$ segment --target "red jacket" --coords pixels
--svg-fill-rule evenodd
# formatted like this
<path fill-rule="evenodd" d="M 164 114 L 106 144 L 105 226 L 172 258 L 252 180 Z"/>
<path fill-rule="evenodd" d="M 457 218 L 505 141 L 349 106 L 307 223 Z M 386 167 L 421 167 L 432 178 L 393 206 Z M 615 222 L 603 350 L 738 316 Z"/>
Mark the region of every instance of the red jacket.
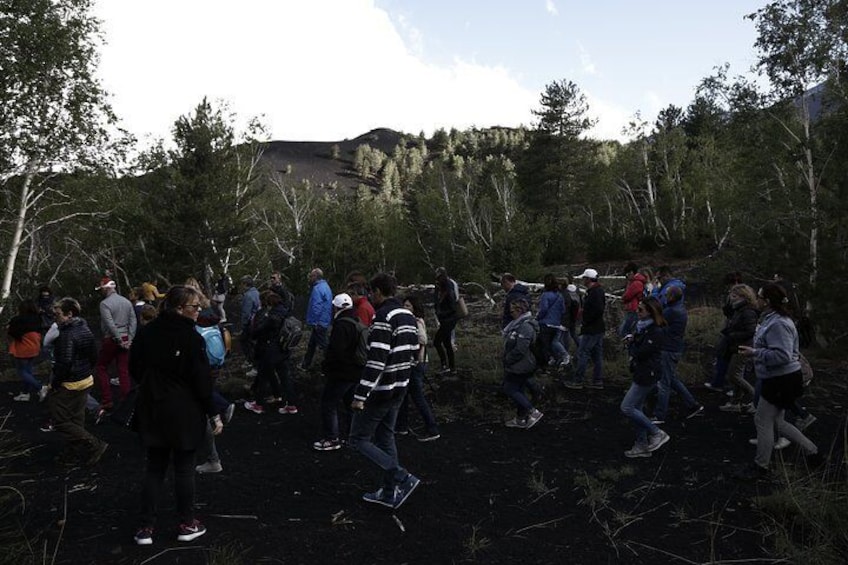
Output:
<path fill-rule="evenodd" d="M 372 324 L 375 313 L 375 309 L 371 304 L 366 296 L 361 296 L 354 299 L 354 310 L 357 317 L 365 326 L 370 327 Z"/>
<path fill-rule="evenodd" d="M 626 312 L 636 312 L 638 307 L 639 302 L 644 295 L 644 292 L 646 280 L 645 276 L 639 273 L 636 273 L 629 282 L 622 298 L 623 307 Z"/>

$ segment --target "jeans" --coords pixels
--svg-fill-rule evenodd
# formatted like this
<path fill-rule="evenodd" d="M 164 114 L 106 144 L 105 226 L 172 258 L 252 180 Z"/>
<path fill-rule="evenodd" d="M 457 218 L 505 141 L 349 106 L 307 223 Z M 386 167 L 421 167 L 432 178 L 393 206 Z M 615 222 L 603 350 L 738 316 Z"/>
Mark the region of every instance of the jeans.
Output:
<path fill-rule="evenodd" d="M 564 348 L 567 352 L 569 351 L 571 342 L 573 342 L 576 348 L 579 348 L 579 340 L 576 332 L 576 328 L 572 327 L 562 332 L 560 337 Z"/>
<path fill-rule="evenodd" d="M 343 381 L 330 378 L 326 383 L 321 398 L 321 405 L 322 439 L 336 440 L 340 437 L 339 430 L 338 407 L 340 401 L 345 406 L 344 413 L 345 417 L 348 421 L 348 429 L 350 426 L 350 410 L 347 408 L 352 400 L 352 393 L 357 383 L 352 381 Z"/>
<path fill-rule="evenodd" d="M 107 337 L 102 340 L 101 349 L 96 363 L 95 370 L 96 376 L 101 392 L 101 405 L 108 406 L 112 406 L 112 395 L 108 367 L 114 359 L 117 368 L 117 372 L 120 384 L 120 400 L 125 399 L 130 390 L 131 384 L 128 367 L 128 350 L 123 348 L 110 337 Z"/>
<path fill-rule="evenodd" d="M 625 336 L 629 334 L 633 334 L 636 327 L 638 321 L 638 317 L 636 311 L 628 311 L 624 313 L 624 317 L 622 322 L 618 330 L 618 336 L 623 338 Z"/>
<path fill-rule="evenodd" d="M 220 458 L 216 448 L 215 437 L 213 433 L 213 429 L 211 423 L 207 421 L 204 439 L 203 451 L 200 460 L 203 462 L 216 463 L 220 463 Z"/>
<path fill-rule="evenodd" d="M 543 355 L 546 360 L 553 357 L 557 363 L 561 362 L 567 358 L 568 354 L 561 340 L 561 330 L 557 327 L 542 325 L 540 328 L 540 337 L 542 341 L 543 351 Z"/>
<path fill-rule="evenodd" d="M 620 408 L 621 412 L 632 422 L 637 429 L 637 444 L 647 444 L 647 435 L 659 433 L 660 429 L 645 415 L 642 409 L 646 399 L 653 389 L 654 385 L 640 385 L 633 382 L 621 403 Z"/>
<path fill-rule="evenodd" d="M 681 356 L 678 352 L 661 351 L 661 377 L 658 383 L 658 393 L 657 400 L 654 410 L 654 416 L 658 419 L 665 420 L 667 415 L 669 399 L 672 390 L 678 393 L 682 398 L 687 408 L 693 408 L 697 406 L 697 402 L 689 390 L 678 378 L 676 372 L 677 365 Z"/>
<path fill-rule="evenodd" d="M 593 364 L 593 381 L 597 383 L 603 383 L 602 371 L 603 367 L 603 334 L 598 334 L 590 335 L 584 334 L 580 337 L 577 355 L 577 365 L 574 377 L 574 381 L 579 383 L 583 382 L 587 366 L 591 357 Z"/>
<path fill-rule="evenodd" d="M 434 343 L 442 368 L 447 368 L 452 371 L 455 370 L 455 356 L 451 337 L 457 324 L 457 320 L 449 321 L 440 321 L 440 325 L 434 337 Z"/>
<path fill-rule="evenodd" d="M 755 459 L 755 463 L 761 467 L 768 468 L 771 459 L 776 433 L 787 438 L 798 445 L 808 454 L 814 454 L 818 452 L 817 446 L 795 427 L 784 420 L 784 410 L 770 403 L 762 396 L 759 400 L 754 418 L 757 434 L 757 449 Z"/>
<path fill-rule="evenodd" d="M 14 358 L 14 363 L 15 369 L 18 375 L 24 383 L 24 392 L 37 393 L 41 390 L 42 385 L 34 375 L 33 370 L 34 362 L 34 358 Z"/>
<path fill-rule="evenodd" d="M 306 352 L 301 366 L 303 369 L 307 369 L 311 366 L 317 347 L 325 351 L 328 343 L 328 328 L 317 325 L 316 324 L 312 329 Z"/>
<path fill-rule="evenodd" d="M 503 383 L 503 389 L 505 393 L 513 402 L 516 406 L 516 413 L 519 418 L 525 418 L 533 409 L 533 405 L 523 392 L 525 387 L 534 388 L 530 381 L 533 375 L 532 373 L 519 374 L 505 373 Z"/>
<path fill-rule="evenodd" d="M 725 379 L 729 369 L 731 358 L 721 355 L 716 357 L 715 374 L 711 382 L 712 385 L 717 388 L 723 388 L 725 385 Z"/>
<path fill-rule="evenodd" d="M 158 511 L 158 503 L 172 453 L 173 453 L 176 502 L 178 516 L 181 522 L 185 524 L 191 523 L 194 517 L 195 475 L 195 451 L 172 450 L 171 448 L 148 447 L 145 479 L 143 488 L 142 509 L 143 526 L 154 527 Z"/>
<path fill-rule="evenodd" d="M 399 395 L 390 399 L 375 401 L 374 397 L 366 401 L 364 408 L 354 413 L 352 419 L 349 446 L 360 453 L 381 470 L 381 478 L 382 488 L 390 490 L 405 480 L 409 474 L 399 463 L 397 453 L 394 430 L 398 411 L 405 395 Z"/>
<path fill-rule="evenodd" d="M 429 364 L 420 362 L 413 367 L 410 377 L 407 394 L 404 399 L 399 411 L 396 423 L 396 429 L 400 430 L 404 430 L 408 428 L 408 420 L 409 404 L 411 400 L 418 410 L 427 432 L 438 434 L 438 426 L 430 406 L 424 394 L 424 385 L 423 380 Z"/>

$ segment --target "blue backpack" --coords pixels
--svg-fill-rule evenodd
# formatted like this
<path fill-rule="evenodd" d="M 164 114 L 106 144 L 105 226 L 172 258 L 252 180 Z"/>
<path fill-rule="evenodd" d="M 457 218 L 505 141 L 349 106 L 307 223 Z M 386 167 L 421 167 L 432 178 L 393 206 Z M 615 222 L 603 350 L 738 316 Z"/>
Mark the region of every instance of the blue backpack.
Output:
<path fill-rule="evenodd" d="M 227 347 L 221 329 L 216 325 L 206 327 L 195 326 L 196 330 L 204 339 L 206 346 L 206 352 L 211 367 L 215 368 L 219 368 L 223 366 L 227 352 Z"/>

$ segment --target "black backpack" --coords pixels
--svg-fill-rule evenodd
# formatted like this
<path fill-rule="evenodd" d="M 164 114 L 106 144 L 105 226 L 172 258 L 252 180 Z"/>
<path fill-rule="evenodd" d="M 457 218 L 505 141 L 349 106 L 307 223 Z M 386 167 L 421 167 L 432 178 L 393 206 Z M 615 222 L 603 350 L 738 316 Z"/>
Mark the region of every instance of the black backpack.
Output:
<path fill-rule="evenodd" d="M 368 356 L 368 346 L 369 328 L 356 317 L 345 316 L 336 319 L 339 320 L 344 320 L 354 324 L 356 328 L 358 338 L 354 356 L 355 364 L 363 367 L 366 365 Z"/>
<path fill-rule="evenodd" d="M 295 347 L 300 343 L 303 333 L 303 327 L 301 322 L 292 315 L 286 317 L 281 325 L 279 335 L 279 341 L 280 349 L 285 352 L 289 351 Z"/>

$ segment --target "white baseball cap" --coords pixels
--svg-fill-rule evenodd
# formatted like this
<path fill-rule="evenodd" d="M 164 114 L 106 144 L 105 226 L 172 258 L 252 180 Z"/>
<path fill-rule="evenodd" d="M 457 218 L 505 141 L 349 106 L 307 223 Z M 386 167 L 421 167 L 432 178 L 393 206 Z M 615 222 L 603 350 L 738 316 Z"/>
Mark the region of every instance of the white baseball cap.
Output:
<path fill-rule="evenodd" d="M 594 279 L 598 279 L 599 276 L 597 271 L 594 269 L 588 268 L 578 277 L 583 278 Z"/>
<path fill-rule="evenodd" d="M 351 297 L 346 293 L 340 293 L 333 298 L 332 305 L 341 310 L 347 309 L 352 307 L 353 303 Z"/>
<path fill-rule="evenodd" d="M 568 284 L 570 285 L 567 285 L 566 290 L 569 292 L 576 292 L 577 290 L 577 289 L 576 285 L 572 284 Z"/>

